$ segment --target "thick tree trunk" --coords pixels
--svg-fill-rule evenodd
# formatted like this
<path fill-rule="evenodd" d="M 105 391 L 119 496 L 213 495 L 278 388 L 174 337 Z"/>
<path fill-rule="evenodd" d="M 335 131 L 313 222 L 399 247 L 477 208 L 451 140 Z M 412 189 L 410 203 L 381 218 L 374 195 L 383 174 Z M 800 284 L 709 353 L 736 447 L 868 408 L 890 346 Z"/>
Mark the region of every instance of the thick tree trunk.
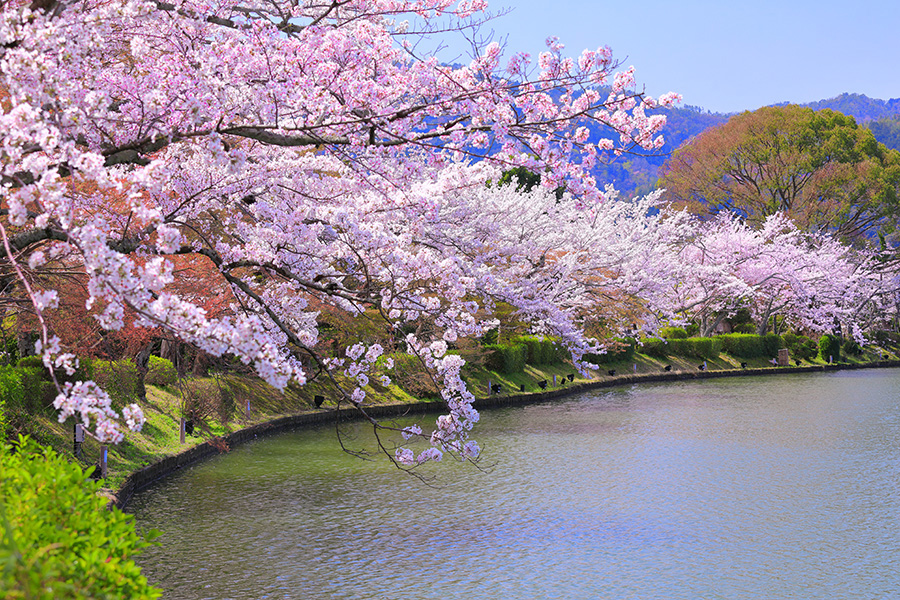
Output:
<path fill-rule="evenodd" d="M 182 355 L 182 343 L 178 341 L 166 339 L 163 339 L 161 345 L 161 349 L 160 353 L 161 357 L 166 359 L 173 363 L 178 374 L 178 377 L 183 379 L 186 375 L 184 361 Z"/>
<path fill-rule="evenodd" d="M 17 331 L 17 350 L 19 358 L 33 355 L 35 352 L 34 342 L 30 331 Z"/>
<path fill-rule="evenodd" d="M 135 361 L 139 377 L 138 378 L 138 394 L 141 400 L 142 401 L 146 401 L 146 395 L 145 378 L 149 369 L 149 359 L 153 345 L 152 341 L 142 348 L 135 358 Z"/>
<path fill-rule="evenodd" d="M 194 358 L 192 368 L 192 375 L 196 377 L 206 377 L 208 374 L 208 370 L 210 362 L 209 355 L 204 351 L 197 349 Z"/>
<path fill-rule="evenodd" d="M 704 337 L 710 337 L 715 334 L 716 330 L 721 322 L 724 320 L 724 313 L 716 317 L 713 321 L 705 323 L 701 328 L 701 335 Z"/>

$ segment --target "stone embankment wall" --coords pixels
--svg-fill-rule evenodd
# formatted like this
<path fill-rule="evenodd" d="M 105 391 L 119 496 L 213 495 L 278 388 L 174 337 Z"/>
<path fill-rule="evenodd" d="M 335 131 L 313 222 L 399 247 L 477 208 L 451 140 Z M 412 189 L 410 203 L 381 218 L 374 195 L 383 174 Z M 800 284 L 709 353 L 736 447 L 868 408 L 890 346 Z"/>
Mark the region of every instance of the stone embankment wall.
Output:
<path fill-rule="evenodd" d="M 678 381 L 727 377 L 844 370 L 851 369 L 900 367 L 900 361 L 882 361 L 863 364 L 838 364 L 834 365 L 689 372 L 685 371 L 618 375 L 600 380 L 574 384 L 566 383 L 554 388 L 539 392 L 496 395 L 477 399 L 473 405 L 478 409 L 522 405 L 542 402 L 592 390 L 646 382 Z M 133 494 L 174 472 L 200 460 L 218 454 L 221 450 L 207 441 L 178 454 L 165 458 L 134 473 L 128 477 L 116 494 L 110 499 L 110 506 L 124 508 Z M 353 407 L 337 410 L 323 409 L 317 412 L 286 416 L 239 430 L 222 438 L 223 443 L 230 447 L 261 437 L 312 425 L 335 422 L 339 420 L 358 420 L 362 416 Z M 446 408 L 442 401 L 411 404 L 380 405 L 367 407 L 368 414 L 375 418 L 395 417 L 410 414 L 440 412 Z"/>

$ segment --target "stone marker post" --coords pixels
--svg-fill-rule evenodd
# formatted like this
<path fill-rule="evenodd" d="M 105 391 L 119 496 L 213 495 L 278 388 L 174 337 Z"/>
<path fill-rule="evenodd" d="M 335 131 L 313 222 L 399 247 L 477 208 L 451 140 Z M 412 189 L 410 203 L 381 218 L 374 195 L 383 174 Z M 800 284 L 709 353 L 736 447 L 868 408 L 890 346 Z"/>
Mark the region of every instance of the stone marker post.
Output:
<path fill-rule="evenodd" d="M 82 424 L 76 423 L 74 426 L 74 454 L 76 458 L 81 459 L 83 455 L 82 449 L 82 445 L 84 441 L 84 430 Z"/>
<path fill-rule="evenodd" d="M 790 366 L 790 354 L 789 349 L 783 348 L 778 350 L 777 365 L 780 366 Z"/>

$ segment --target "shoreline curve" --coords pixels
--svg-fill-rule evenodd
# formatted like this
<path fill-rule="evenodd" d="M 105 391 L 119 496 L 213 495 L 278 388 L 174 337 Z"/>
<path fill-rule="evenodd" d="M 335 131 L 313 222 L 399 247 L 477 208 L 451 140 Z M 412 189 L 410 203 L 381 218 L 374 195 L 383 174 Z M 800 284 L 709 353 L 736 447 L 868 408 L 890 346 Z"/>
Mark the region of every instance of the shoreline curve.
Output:
<path fill-rule="evenodd" d="M 593 381 L 564 385 L 546 391 L 476 398 L 473 406 L 478 409 L 518 406 L 539 403 L 596 389 L 616 387 L 628 384 L 781 374 L 900 367 L 900 360 L 856 364 L 813 365 L 798 367 L 777 367 L 690 372 L 686 371 L 634 374 L 625 374 Z M 129 475 L 119 489 L 112 494 L 107 507 L 124 510 L 134 494 L 147 488 L 177 471 L 221 452 L 207 441 L 181 452 L 162 459 Z M 342 408 L 280 417 L 239 430 L 220 438 L 229 448 L 252 440 L 308 426 L 335 422 L 339 420 L 357 420 L 362 416 L 353 408 Z M 377 418 L 404 416 L 410 414 L 439 412 L 446 408 L 444 401 L 427 401 L 413 404 L 386 404 L 367 407 L 368 414 Z"/>

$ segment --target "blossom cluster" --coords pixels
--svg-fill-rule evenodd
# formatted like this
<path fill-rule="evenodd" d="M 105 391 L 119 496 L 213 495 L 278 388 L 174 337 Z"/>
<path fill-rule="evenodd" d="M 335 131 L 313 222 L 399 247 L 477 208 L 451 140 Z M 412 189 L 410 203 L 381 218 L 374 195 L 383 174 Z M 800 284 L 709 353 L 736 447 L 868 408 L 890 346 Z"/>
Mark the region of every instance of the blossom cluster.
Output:
<path fill-rule="evenodd" d="M 78 416 L 85 427 L 92 431 L 97 440 L 103 443 L 119 443 L 124 439 L 124 435 L 115 423 L 119 416 L 111 407 L 111 401 L 109 395 L 93 382 L 80 382 L 67 382 L 62 391 L 55 399 L 53 405 L 59 411 L 58 418 L 61 423 L 73 415 Z M 123 408 L 123 415 L 129 429 L 139 432 L 144 422 L 144 417 L 141 408 L 133 403 Z M 91 427 L 92 420 L 96 425 Z"/>

